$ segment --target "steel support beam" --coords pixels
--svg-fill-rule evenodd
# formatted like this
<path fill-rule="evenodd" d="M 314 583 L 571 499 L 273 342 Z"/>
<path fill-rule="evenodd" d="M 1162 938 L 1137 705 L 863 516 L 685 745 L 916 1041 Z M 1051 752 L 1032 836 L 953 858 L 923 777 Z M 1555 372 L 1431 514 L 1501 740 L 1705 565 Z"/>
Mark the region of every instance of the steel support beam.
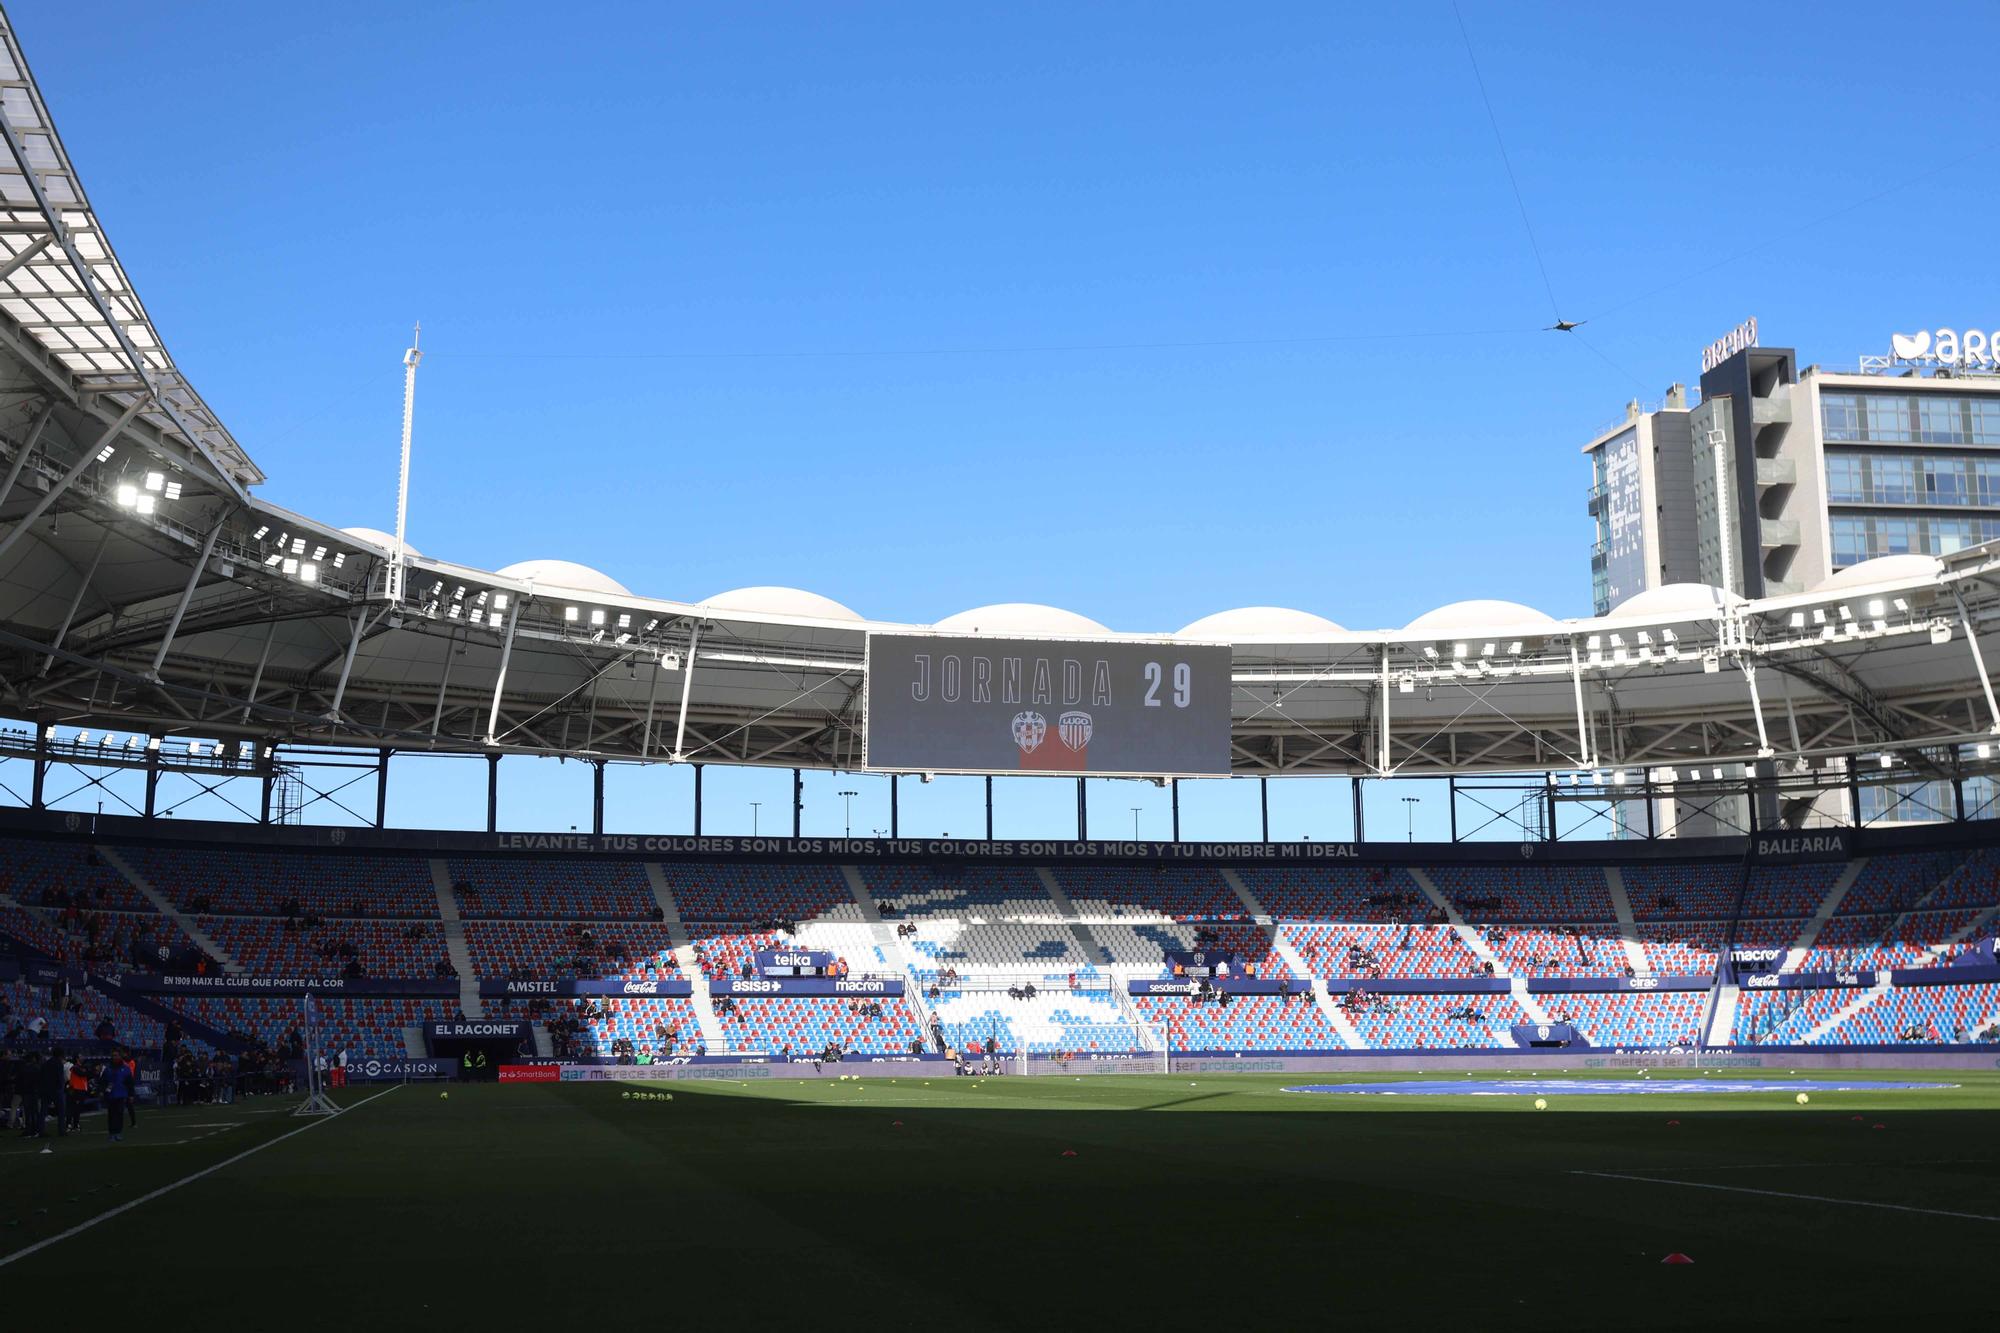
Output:
<path fill-rule="evenodd" d="M 377 830 L 384 829 L 386 823 L 387 795 L 391 750 L 384 748 L 378 751 L 377 775 L 378 779 L 374 825 Z"/>
<path fill-rule="evenodd" d="M 602 836 L 604 832 L 605 780 L 606 763 L 602 760 L 592 760 L 591 764 L 593 772 L 592 779 L 592 831 L 594 835 Z"/>
<path fill-rule="evenodd" d="M 487 753 L 488 766 L 486 832 L 497 833 L 497 799 L 499 766 L 501 755 L 497 752 Z"/>
<path fill-rule="evenodd" d="M 900 836 L 899 823 L 899 774 L 891 774 L 890 838 L 896 838 Z"/>
<path fill-rule="evenodd" d="M 0 483 L 0 505 L 5 503 L 25 466 L 38 444 L 41 434 L 54 413 L 54 404 L 51 400 L 46 404 L 17 453 L 4 481 Z"/>
<path fill-rule="evenodd" d="M 345 696 L 359 645 L 365 636 L 368 628 L 368 613 L 364 608 L 356 612 L 353 632 L 343 658 L 343 663 L 330 708 L 331 717 L 336 720 L 340 718 Z"/>
<path fill-rule="evenodd" d="M 696 652 L 699 643 L 701 626 L 698 622 L 691 629 L 687 653 L 683 663 L 683 678 L 674 748 L 670 756 L 673 763 L 685 760 L 684 740 Z"/>
<path fill-rule="evenodd" d="M 37 679 L 46 677 L 71 628 L 84 596 L 90 591 L 112 533 L 112 527 L 105 525 L 89 567 L 82 577 L 39 669 L 36 674 Z"/>
<path fill-rule="evenodd" d="M 993 800 L 994 780 L 991 774 L 984 777 L 985 799 L 985 837 L 990 841 L 994 836 L 994 811 Z"/>
<path fill-rule="evenodd" d="M 37 721 L 35 725 L 35 753 L 32 763 L 31 809 L 45 809 L 45 781 L 50 762 L 48 728 L 46 724 Z"/>
<path fill-rule="evenodd" d="M 1087 799 L 1085 779 L 1079 777 L 1076 782 L 1077 818 L 1077 841 L 1088 841 Z"/>
<path fill-rule="evenodd" d="M 803 785 L 802 770 L 795 767 L 792 771 L 792 835 L 795 840 L 802 835 Z"/>
<path fill-rule="evenodd" d="M 1180 810 L 1178 778 L 1173 778 L 1169 780 L 1171 817 L 1171 832 L 1172 840 L 1177 844 L 1180 840 Z"/>
<path fill-rule="evenodd" d="M 1974 662 L 1977 676 L 1987 705 L 1990 722 L 1989 730 L 1994 734 L 2000 734 L 2000 703 L 1996 703 L 1995 692 L 1987 671 L 1975 628 L 1971 621 L 1961 593 L 1955 584 L 1951 591 L 1959 613 L 1961 631 L 1965 634 Z"/>
<path fill-rule="evenodd" d="M 129 424 L 139 411 L 140 402 L 135 400 L 112 425 L 105 430 L 96 442 L 86 447 L 70 467 L 0 541 L 0 555 L 4 555 L 56 502 L 97 459 L 98 453 Z M 4 117 L 0 117 L 0 124 L 4 124 Z"/>
<path fill-rule="evenodd" d="M 1270 843 L 1270 826 L 1268 802 L 1268 777 L 1260 776 L 1258 780 L 1259 786 L 1261 830 L 1262 842 Z"/>
<path fill-rule="evenodd" d="M 703 827 L 703 763 L 694 763 L 693 802 L 693 834 L 698 837 L 702 835 Z"/>
<path fill-rule="evenodd" d="M 488 745 L 497 744 L 497 726 L 507 672 L 510 664 L 521 602 L 516 598 L 510 605 L 501 659 L 496 677 L 485 740 Z"/>
<path fill-rule="evenodd" d="M 160 679 L 160 673 L 192 598 L 200 583 L 221 532 L 227 521 L 226 514 L 214 524 L 205 540 L 200 554 L 194 563 L 160 644 L 154 656 L 148 676 L 157 683 Z"/>
<path fill-rule="evenodd" d="M 157 736 L 150 736 L 147 741 L 143 807 L 143 817 L 150 820 L 156 816 L 156 799 L 160 773 L 159 758 L 161 738 Z"/>

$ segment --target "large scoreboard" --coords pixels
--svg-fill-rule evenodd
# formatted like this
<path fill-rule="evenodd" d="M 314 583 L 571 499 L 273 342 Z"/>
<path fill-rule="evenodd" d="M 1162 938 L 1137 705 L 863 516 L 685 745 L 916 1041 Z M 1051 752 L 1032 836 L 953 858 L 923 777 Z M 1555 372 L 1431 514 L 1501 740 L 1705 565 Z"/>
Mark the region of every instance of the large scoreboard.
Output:
<path fill-rule="evenodd" d="M 865 766 L 872 770 L 966 773 L 1040 772 L 1147 777 L 1225 775 L 1230 771 L 1231 651 L 1227 646 L 1139 640 L 1099 641 L 1010 639 L 905 633 L 869 633 L 867 640 Z"/>

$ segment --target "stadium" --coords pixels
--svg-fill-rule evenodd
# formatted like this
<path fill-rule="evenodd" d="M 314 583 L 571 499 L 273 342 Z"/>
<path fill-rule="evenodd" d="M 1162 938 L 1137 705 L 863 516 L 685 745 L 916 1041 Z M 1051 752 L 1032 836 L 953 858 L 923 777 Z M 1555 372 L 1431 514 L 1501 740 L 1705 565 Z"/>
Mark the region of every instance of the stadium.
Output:
<path fill-rule="evenodd" d="M 1512 600 L 1504 562 L 1489 594 L 1366 631 L 1303 610 L 1251 605 L 1139 631 L 1026 601 L 890 622 L 797 587 L 634 589 L 576 559 L 480 568 L 381 531 L 267 504 L 264 473 L 170 356 L 68 154 L 12 24 L 6 22 L 0 236 L 0 1085 L 0 1255 L 25 1320 L 99 1291 L 188 1293 L 183 1319 L 469 1326 L 652 1298 L 672 1317 L 871 1326 L 1123 1325 L 1338 1311 L 1391 1324 L 1683 1327 L 1705 1317 L 1844 1327 L 1914 1300 L 1952 1314 L 1983 1309 L 2000 1109 L 2000 715 L 1987 658 L 2000 650 L 2000 542 L 1833 554 L 1798 536 L 1799 493 L 1783 431 L 1820 401 L 1767 405 L 1773 350 L 1739 338 L 1704 369 L 1705 418 L 1681 400 L 1596 436 L 1592 514 L 1618 501 L 1603 458 L 1626 440 L 1653 490 L 1683 484 L 1690 513 L 1595 551 L 1599 615 L 1558 619 Z M 407 827 L 390 773 L 455 759 L 481 773 L 483 828 Z M 510 828 L 502 769 L 555 757 L 589 775 L 588 818 Z M 687 774 L 687 806 L 644 832 L 606 820 L 607 785 L 658 766 Z M 791 793 L 745 837 L 704 807 L 705 771 L 760 769 Z M 1223 784 L 1255 796 L 1256 837 L 1183 839 L 1183 793 Z M 1001 837 L 995 782 L 1075 793 L 1075 826 Z M 982 828 L 906 831 L 903 803 L 936 781 L 980 792 Z M 1909 353 L 1873 371 L 1976 402 L 1992 366 Z M 1273 790 L 1338 791 L 1335 837 L 1272 838 Z M 806 819 L 865 780 L 886 797 L 886 827 L 815 834 Z M 1382 815 L 1415 782 L 1446 807 L 1441 839 Z M 1672 481 L 1664 440 L 1700 438 L 1718 484 Z M 1140 806 L 1099 796 L 1114 779 L 1163 804 L 1165 837 L 1140 838 Z M 403 474 L 406 499 L 421 341 L 404 354 Z"/>

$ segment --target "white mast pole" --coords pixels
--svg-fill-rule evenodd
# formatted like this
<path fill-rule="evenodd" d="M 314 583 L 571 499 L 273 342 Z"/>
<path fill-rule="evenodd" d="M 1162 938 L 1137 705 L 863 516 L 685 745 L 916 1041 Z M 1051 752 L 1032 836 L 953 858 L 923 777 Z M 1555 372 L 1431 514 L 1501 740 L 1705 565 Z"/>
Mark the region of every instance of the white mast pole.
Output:
<path fill-rule="evenodd" d="M 411 462 L 414 397 L 416 374 L 422 355 L 419 347 L 421 327 L 419 323 L 415 328 L 411 347 L 407 349 L 403 361 L 405 368 L 405 381 L 401 441 L 401 458 L 395 529 L 395 546 L 386 588 L 388 599 L 393 604 L 400 603 L 403 595 L 406 551 L 406 523 Z"/>

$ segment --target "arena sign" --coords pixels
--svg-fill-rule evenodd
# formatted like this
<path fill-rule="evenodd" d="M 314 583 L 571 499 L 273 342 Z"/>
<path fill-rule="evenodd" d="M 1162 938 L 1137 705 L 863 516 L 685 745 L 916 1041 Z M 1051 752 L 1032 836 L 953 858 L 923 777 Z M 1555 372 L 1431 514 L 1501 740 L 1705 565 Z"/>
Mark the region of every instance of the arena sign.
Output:
<path fill-rule="evenodd" d="M 1758 346 L 1758 320 L 1753 316 L 1705 348 L 1702 355 L 1702 370 L 1706 372 L 1712 370 L 1738 352 Z"/>
<path fill-rule="evenodd" d="M 1156 642 L 1089 642 L 873 633 L 868 635 L 864 767 L 875 770 L 963 773 L 1066 773 L 1123 776 L 1225 775 L 1230 771 L 1231 650 L 1227 646 Z"/>
<path fill-rule="evenodd" d="M 1892 360 L 1905 363 L 1944 366 L 1968 369 L 2000 369 L 2000 330 L 1990 333 L 1973 328 L 1960 332 L 1949 327 L 1907 334 L 1897 333 L 1891 335 Z"/>

